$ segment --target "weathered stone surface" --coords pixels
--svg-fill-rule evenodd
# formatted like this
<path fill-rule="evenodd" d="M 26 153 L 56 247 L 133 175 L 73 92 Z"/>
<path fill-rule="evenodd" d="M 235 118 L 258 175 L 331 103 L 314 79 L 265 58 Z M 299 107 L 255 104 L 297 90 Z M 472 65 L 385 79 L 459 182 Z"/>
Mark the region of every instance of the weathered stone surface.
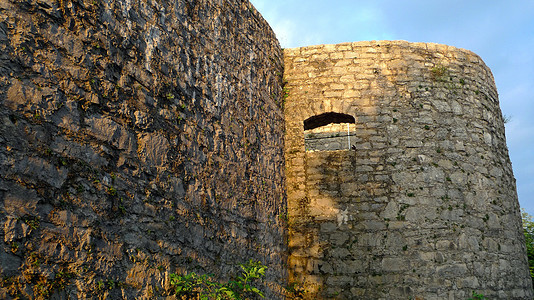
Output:
<path fill-rule="evenodd" d="M 474 289 L 493 299 L 532 299 L 532 285 L 528 273 L 514 180 L 505 144 L 504 128 L 491 72 L 476 54 L 444 45 L 379 41 L 316 46 L 285 50 L 285 76 L 288 82 L 282 90 L 283 55 L 273 32 L 248 1 L 139 1 L 45 1 L 0 1 L 0 221 L 3 237 L 0 249 L 0 298 L 165 299 L 171 296 L 170 273 L 179 272 L 211 273 L 225 281 L 238 263 L 251 259 L 263 261 L 269 268 L 262 289 L 268 299 L 283 299 L 287 274 L 286 251 L 289 245 L 288 267 L 291 283 L 303 283 L 309 299 L 466 299 Z M 303 121 L 332 111 L 345 115 L 328 127 L 308 128 Z"/>
<path fill-rule="evenodd" d="M 102 116 L 91 116 L 86 118 L 85 122 L 88 126 L 89 134 L 94 136 L 99 139 L 107 142 L 121 150 L 125 150 L 129 153 L 133 153 L 137 149 L 136 141 L 134 135 L 127 130 L 122 126 L 110 119 Z"/>
<path fill-rule="evenodd" d="M 9 215 L 17 217 L 21 217 L 27 215 L 37 215 L 37 205 L 39 201 L 39 197 L 35 191 L 25 188 L 16 184 L 13 184 L 9 182 L 4 182 L 3 179 L 0 183 L 1 188 L 5 189 L 3 200 L 3 208 L 5 212 Z"/>
<path fill-rule="evenodd" d="M 299 195 L 288 198 L 290 259 L 289 264 L 289 282 L 304 283 L 308 299 L 466 299 L 476 290 L 494 299 L 532 299 L 532 291 L 525 254 L 515 185 L 505 143 L 504 128 L 491 72 L 474 53 L 449 46 L 395 41 L 375 41 L 285 49 L 285 77 L 289 94 L 286 103 L 286 156 L 288 195 Z M 307 129 L 305 121 L 329 117 L 325 113 L 343 114 L 356 120 L 347 124 L 331 117 L 331 125 Z M 298 268 L 290 257 L 298 254 L 301 265 L 321 255 L 322 268 Z M 312 257 L 306 250 L 311 247 L 319 252 Z M 293 242 L 306 236 L 308 243 Z M 340 222 L 327 218 L 334 213 Z"/>
<path fill-rule="evenodd" d="M 56 188 L 60 188 L 66 180 L 68 173 L 67 169 L 64 167 L 57 167 L 50 163 L 46 160 L 39 157 L 31 156 L 33 157 L 23 157 L 21 160 L 13 161 L 10 169 L 6 174 L 15 175 L 19 175 L 26 178 L 34 183 L 38 183 L 42 181 Z"/>
<path fill-rule="evenodd" d="M 139 138 L 139 147 L 138 152 L 143 163 L 150 166 L 163 167 L 167 162 L 167 155 L 170 148 L 170 144 L 164 136 L 156 134 L 145 134 Z"/>
<path fill-rule="evenodd" d="M 81 145 L 73 141 L 66 140 L 61 137 L 57 137 L 49 146 L 51 150 L 63 156 L 65 156 L 71 159 L 80 159 L 92 166 L 96 168 L 100 168 L 105 166 L 108 162 L 97 150 L 93 149 L 90 144 Z"/>
<path fill-rule="evenodd" d="M 3 252 L 5 251 L 0 251 L 0 274 L 4 277 L 9 277 L 17 275 L 19 272 L 19 268 L 21 267 L 22 261 L 19 257 L 9 253 Z"/>
<path fill-rule="evenodd" d="M 268 299 L 282 299 L 286 280 L 285 227 L 286 206 L 283 147 L 282 52 L 272 30 L 248 1 L 79 1 L 0 1 L 0 222 L 1 298 L 166 299 L 171 293 L 169 274 L 186 272 L 209 273 L 222 280 L 239 271 L 238 264 L 253 259 L 268 265 L 267 277 L 260 287 Z"/>

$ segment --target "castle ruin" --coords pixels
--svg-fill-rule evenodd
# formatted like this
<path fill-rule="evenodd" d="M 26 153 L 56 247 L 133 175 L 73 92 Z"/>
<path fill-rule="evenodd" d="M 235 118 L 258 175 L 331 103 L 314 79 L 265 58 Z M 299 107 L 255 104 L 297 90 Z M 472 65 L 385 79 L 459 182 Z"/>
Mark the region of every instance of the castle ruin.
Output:
<path fill-rule="evenodd" d="M 170 274 L 193 272 L 224 280 L 249 258 L 269 266 L 261 288 L 267 299 L 286 299 L 288 284 L 305 288 L 307 299 L 466 299 L 474 290 L 492 299 L 533 299 L 513 174 L 505 143 L 504 128 L 493 77 L 480 58 L 469 51 L 441 45 L 383 41 L 326 45 L 282 50 L 271 28 L 248 1 L 228 0 L 75 1 L 65 0 L 0 0 L 0 299 L 171 299 Z"/>

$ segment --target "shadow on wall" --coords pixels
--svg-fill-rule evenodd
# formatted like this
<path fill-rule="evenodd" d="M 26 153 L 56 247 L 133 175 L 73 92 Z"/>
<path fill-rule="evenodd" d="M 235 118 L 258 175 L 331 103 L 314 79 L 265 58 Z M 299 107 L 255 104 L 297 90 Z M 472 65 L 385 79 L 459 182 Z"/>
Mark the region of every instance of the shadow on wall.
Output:
<path fill-rule="evenodd" d="M 370 228 L 386 229 L 384 222 L 379 220 L 364 220 L 359 214 L 360 210 L 371 206 L 372 199 L 383 196 L 386 189 L 385 183 L 375 182 L 363 173 L 379 166 L 378 159 L 370 158 L 368 150 L 356 151 L 369 142 L 366 130 L 362 130 L 361 125 L 356 123 L 356 118 L 348 114 L 329 112 L 307 119 L 304 123 L 304 142 L 307 150 L 302 152 L 304 163 L 301 178 L 295 178 L 303 183 L 298 190 L 302 196 L 298 203 L 291 202 L 289 230 L 290 234 L 289 240 L 290 252 L 289 264 L 290 270 L 290 286 L 294 285 L 296 294 L 305 290 L 304 299 L 318 299 L 336 297 L 350 297 L 355 294 L 365 295 L 365 287 L 359 288 L 354 278 L 359 276 L 366 282 L 373 273 L 370 269 L 372 264 L 371 252 L 372 238 L 365 231 Z M 375 204 L 374 208 L 384 208 L 386 200 L 382 198 L 383 203 Z M 339 147 L 331 146 L 337 142 Z M 355 236 L 355 232 L 362 233 Z M 315 134 L 315 138 L 309 136 Z"/>

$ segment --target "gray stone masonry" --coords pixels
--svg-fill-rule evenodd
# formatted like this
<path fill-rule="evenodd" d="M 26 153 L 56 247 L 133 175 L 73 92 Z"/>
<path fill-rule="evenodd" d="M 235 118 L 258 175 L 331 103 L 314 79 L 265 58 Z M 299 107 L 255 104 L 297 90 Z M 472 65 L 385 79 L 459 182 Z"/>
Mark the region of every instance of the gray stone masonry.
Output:
<path fill-rule="evenodd" d="M 504 127 L 492 74 L 479 57 L 472 52 L 443 45 L 389 41 L 374 41 L 316 46 L 285 50 L 285 78 L 289 95 L 286 101 L 286 167 L 289 220 L 289 281 L 306 289 L 306 299 L 468 299 L 474 290 L 490 299 L 533 299 L 532 288 L 528 268 L 514 179 L 505 141 Z M 351 150 L 321 151 L 305 151 L 304 120 L 332 112 L 355 117 L 355 136 L 351 138 Z M 326 134 L 330 130 L 315 129 Z"/>

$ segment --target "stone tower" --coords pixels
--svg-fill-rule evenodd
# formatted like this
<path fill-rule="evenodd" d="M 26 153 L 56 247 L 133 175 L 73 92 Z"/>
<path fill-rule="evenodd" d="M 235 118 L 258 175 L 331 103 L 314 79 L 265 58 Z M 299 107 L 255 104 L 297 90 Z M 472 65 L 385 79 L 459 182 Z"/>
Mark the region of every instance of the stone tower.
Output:
<path fill-rule="evenodd" d="M 285 50 L 285 77 L 289 94 L 286 100 L 286 157 L 289 222 L 289 281 L 305 288 L 309 299 L 466 299 L 475 291 L 493 299 L 532 299 L 532 289 L 526 259 L 515 183 L 505 141 L 504 124 L 498 102 L 498 96 L 491 72 L 479 57 L 470 51 L 436 44 L 381 41 L 325 45 Z"/>

